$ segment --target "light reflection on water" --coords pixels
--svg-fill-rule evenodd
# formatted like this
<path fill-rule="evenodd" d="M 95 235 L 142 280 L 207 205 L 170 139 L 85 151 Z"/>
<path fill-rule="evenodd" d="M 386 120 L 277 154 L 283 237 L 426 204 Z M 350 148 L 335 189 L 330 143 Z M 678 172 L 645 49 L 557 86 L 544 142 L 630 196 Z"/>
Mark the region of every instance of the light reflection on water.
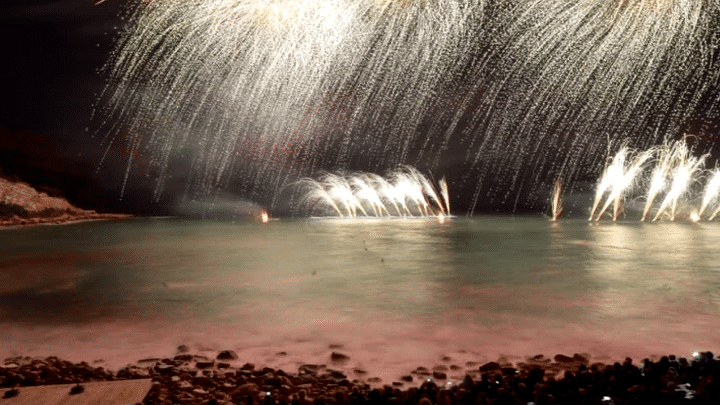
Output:
<path fill-rule="evenodd" d="M 720 325 L 720 259 L 717 244 L 720 226 L 714 223 L 588 223 L 584 221 L 550 222 L 541 218 L 478 217 L 439 222 L 435 220 L 282 220 L 266 224 L 151 219 L 0 231 L 0 275 L 6 281 L 0 289 L 0 355 L 19 354 L 86 356 L 135 360 L 143 355 L 172 355 L 175 347 L 183 343 L 217 349 L 234 348 L 252 360 L 288 366 L 301 361 L 327 362 L 328 344 L 342 344 L 353 360 L 349 366 L 405 371 L 460 349 L 489 360 L 501 353 L 523 355 L 583 352 L 615 356 L 681 353 L 697 349 L 717 350 L 720 339 L 713 331 Z M 291 354 L 282 360 L 272 354 L 282 349 Z"/>

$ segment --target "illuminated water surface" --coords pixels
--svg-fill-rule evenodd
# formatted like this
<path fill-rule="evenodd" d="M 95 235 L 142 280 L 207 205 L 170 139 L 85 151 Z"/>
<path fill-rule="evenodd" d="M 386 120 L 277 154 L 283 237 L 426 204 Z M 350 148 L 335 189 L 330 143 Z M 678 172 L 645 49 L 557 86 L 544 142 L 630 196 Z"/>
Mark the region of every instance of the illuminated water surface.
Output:
<path fill-rule="evenodd" d="M 489 361 L 503 354 L 517 360 L 529 355 L 582 352 L 614 358 L 670 354 L 687 355 L 693 350 L 717 350 L 719 345 L 720 309 L 720 226 L 716 223 L 665 223 L 561 221 L 554 223 L 540 217 L 486 217 L 439 219 L 354 220 L 350 219 L 282 220 L 267 223 L 145 219 L 4 230 L 0 234 L 0 354 L 57 355 L 76 361 L 104 359 L 108 366 L 120 366 L 144 357 L 173 356 L 178 345 L 187 344 L 196 352 L 236 349 L 243 361 L 295 370 L 299 363 L 329 363 L 332 349 L 350 355 L 349 362 L 332 366 L 345 371 L 360 367 L 388 382 L 420 365 L 433 366 L 445 354 L 463 368 L 466 361 Z"/>

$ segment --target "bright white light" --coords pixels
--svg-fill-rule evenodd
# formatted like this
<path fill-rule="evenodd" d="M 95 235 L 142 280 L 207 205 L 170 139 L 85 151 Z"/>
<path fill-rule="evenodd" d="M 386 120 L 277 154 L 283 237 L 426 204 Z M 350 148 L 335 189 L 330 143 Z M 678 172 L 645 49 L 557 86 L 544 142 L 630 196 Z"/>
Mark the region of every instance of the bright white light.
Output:
<path fill-rule="evenodd" d="M 363 173 L 356 173 L 351 175 L 329 174 L 322 176 L 320 180 L 304 179 L 296 183 L 307 189 L 300 203 L 309 205 L 311 210 L 321 206 L 325 208 L 332 208 L 339 216 L 356 217 L 361 213 L 365 216 L 383 217 L 392 216 L 391 211 L 398 216 L 426 216 L 438 218 L 442 222 L 448 215 L 445 209 L 449 204 L 444 205 L 429 180 L 411 167 L 404 167 L 389 174 L 388 180 L 375 175 Z"/>

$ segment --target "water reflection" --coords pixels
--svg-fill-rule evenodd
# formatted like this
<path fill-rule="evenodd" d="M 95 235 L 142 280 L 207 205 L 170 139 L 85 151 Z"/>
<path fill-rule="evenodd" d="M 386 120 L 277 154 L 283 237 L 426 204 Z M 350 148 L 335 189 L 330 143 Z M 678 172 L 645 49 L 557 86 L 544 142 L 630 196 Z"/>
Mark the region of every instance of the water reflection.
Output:
<path fill-rule="evenodd" d="M 345 220 L 275 221 L 267 224 L 166 220 L 37 228 L 0 233 L 0 274 L 13 285 L 0 288 L 0 325 L 10 338 L 0 339 L 0 350 L 21 350 L 22 341 L 52 348 L 54 338 L 41 338 L 24 331 L 22 324 L 46 328 L 43 337 L 62 329 L 62 337 L 91 332 L 107 345 L 124 343 L 103 333 L 108 322 L 119 330 L 135 330 L 133 345 L 162 333 L 164 342 L 175 339 L 204 339 L 213 334 L 264 347 L 286 345 L 290 342 L 349 342 L 347 346 L 377 348 L 397 356 L 404 346 L 434 354 L 440 347 L 539 352 L 550 350 L 601 351 L 614 346 L 622 353 L 645 349 L 704 347 L 720 342 L 712 331 L 719 326 L 720 253 L 716 247 L 720 226 L 712 223 L 591 223 L 584 221 L 562 221 L 555 223 L 536 218 L 481 217 L 446 220 L 349 221 Z"/>

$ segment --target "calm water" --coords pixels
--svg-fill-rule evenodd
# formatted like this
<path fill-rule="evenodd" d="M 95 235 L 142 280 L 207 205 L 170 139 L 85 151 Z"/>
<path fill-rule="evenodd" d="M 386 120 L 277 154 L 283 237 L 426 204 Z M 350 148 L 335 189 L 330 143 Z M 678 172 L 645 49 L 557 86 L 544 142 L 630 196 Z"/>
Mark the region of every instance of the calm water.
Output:
<path fill-rule="evenodd" d="M 111 367 L 149 356 L 170 356 L 180 343 L 201 351 L 235 349 L 245 361 L 292 369 L 302 362 L 328 363 L 331 343 L 352 358 L 339 369 L 362 367 L 388 381 L 420 365 L 433 366 L 442 355 L 450 355 L 455 362 L 495 360 L 500 354 L 516 359 L 527 355 L 584 352 L 613 358 L 676 353 L 684 356 L 693 350 L 720 350 L 720 223 L 602 223 L 595 225 L 580 220 L 551 223 L 542 218 L 478 217 L 439 222 L 435 220 L 279 220 L 267 224 L 157 219 L 146 219 L 0 230 L 0 354 L 59 355 L 76 361 L 102 359 Z"/>

